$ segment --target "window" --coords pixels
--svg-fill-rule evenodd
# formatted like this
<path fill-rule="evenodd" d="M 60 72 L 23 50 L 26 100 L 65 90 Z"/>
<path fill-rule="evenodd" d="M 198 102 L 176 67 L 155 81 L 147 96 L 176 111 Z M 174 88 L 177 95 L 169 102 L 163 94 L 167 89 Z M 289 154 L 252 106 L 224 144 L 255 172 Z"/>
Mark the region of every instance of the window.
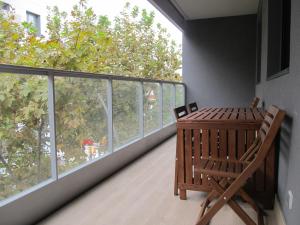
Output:
<path fill-rule="evenodd" d="M 268 78 L 276 77 L 284 74 L 288 72 L 290 59 L 290 27 L 291 17 L 290 19 L 291 11 L 291 0 L 273 0 L 269 1 L 268 24 L 268 72 L 267 74 Z"/>
<path fill-rule="evenodd" d="M 40 16 L 31 12 L 27 11 L 26 12 L 27 18 L 27 22 L 32 24 L 32 25 L 36 30 L 36 35 L 40 36 L 41 34 Z"/>
<path fill-rule="evenodd" d="M 150 83 L 144 82 L 144 130 L 144 134 L 146 135 L 160 128 L 160 121 L 161 116 L 160 111 L 160 94 L 161 92 L 159 83 Z"/>
<path fill-rule="evenodd" d="M 34 75 L 27 75 L 0 73 L 0 201 L 30 188 L 51 178 L 51 158 L 49 125 L 48 110 L 48 94 L 47 77 Z"/>
<path fill-rule="evenodd" d="M 2 10 L 8 11 L 11 10 L 11 6 L 7 3 L 3 2 L 0 1 L 0 5 Z"/>
<path fill-rule="evenodd" d="M 261 53 L 262 35 L 262 1 L 259 1 L 259 4 L 257 16 L 257 35 L 256 52 L 256 84 L 259 84 L 261 80 Z"/>
<path fill-rule="evenodd" d="M 166 126 L 170 124 L 175 121 L 173 110 L 175 107 L 175 89 L 173 84 L 163 84 L 163 125 Z"/>
<path fill-rule="evenodd" d="M 108 82 L 106 80 L 82 78 L 60 77 L 55 77 L 55 99 L 56 121 L 56 134 L 57 154 L 58 172 L 62 173 L 81 165 L 89 161 L 103 156 L 109 153 L 108 144 L 108 123 L 107 88 Z"/>

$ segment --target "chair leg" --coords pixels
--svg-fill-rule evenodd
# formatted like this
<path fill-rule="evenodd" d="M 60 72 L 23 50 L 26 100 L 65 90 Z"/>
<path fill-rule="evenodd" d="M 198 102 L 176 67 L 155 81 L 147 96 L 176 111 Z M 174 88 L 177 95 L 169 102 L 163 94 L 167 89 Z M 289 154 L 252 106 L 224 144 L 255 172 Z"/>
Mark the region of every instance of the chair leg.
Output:
<path fill-rule="evenodd" d="M 248 194 L 242 187 L 237 194 L 239 196 L 240 196 L 243 201 L 247 203 L 258 213 L 260 212 L 261 213 L 264 215 L 266 215 L 266 214 L 263 209 L 260 208 L 256 203 Z M 223 178 L 219 183 L 224 189 L 227 184 L 231 185 L 230 184 L 226 178 Z M 212 201 L 211 199 L 210 201 Z"/>
<path fill-rule="evenodd" d="M 259 208 L 253 199 L 241 188 L 238 193 L 239 196 L 254 209 L 257 213 L 259 212 Z"/>
<path fill-rule="evenodd" d="M 177 196 L 178 194 L 178 160 L 176 156 L 175 163 L 175 172 L 174 187 L 174 195 Z"/>
<path fill-rule="evenodd" d="M 228 202 L 228 204 L 247 225 L 256 225 L 256 224 L 248 215 L 234 200 L 230 199 Z M 212 178 L 211 180 L 210 178 L 210 182 L 216 191 L 221 195 L 225 192 L 225 189 L 221 186 Z"/>
<path fill-rule="evenodd" d="M 235 201 L 231 199 L 227 200 L 220 197 L 219 197 L 216 203 L 204 214 L 202 209 L 202 217 L 200 214 L 200 218 L 196 225 L 207 225 L 212 218 L 226 203 L 227 202 L 228 204 L 245 223 L 247 225 L 256 225 L 256 224 L 245 212 Z M 218 192 L 219 196 L 223 196 L 222 195 L 225 191 L 225 190 L 220 184 L 216 182 L 214 178 L 210 177 L 209 178 L 209 182 L 212 187 L 214 191 Z"/>

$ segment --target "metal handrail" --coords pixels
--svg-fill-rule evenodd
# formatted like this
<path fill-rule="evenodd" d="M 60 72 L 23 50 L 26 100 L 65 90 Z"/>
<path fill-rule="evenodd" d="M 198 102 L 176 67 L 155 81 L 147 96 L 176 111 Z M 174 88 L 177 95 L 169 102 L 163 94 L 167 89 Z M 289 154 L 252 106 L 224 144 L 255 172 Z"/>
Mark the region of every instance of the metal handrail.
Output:
<path fill-rule="evenodd" d="M 145 82 L 166 83 L 184 85 L 182 82 L 170 81 L 154 79 L 142 78 L 125 76 L 117 75 L 112 75 L 96 73 L 83 72 L 75 71 L 60 70 L 56 69 L 40 68 L 23 66 L 4 64 L 0 64 L 0 73 L 11 73 L 29 75 L 42 75 L 47 76 L 51 75 L 59 77 L 72 77 L 87 78 L 100 79 L 119 80 L 130 81 Z"/>

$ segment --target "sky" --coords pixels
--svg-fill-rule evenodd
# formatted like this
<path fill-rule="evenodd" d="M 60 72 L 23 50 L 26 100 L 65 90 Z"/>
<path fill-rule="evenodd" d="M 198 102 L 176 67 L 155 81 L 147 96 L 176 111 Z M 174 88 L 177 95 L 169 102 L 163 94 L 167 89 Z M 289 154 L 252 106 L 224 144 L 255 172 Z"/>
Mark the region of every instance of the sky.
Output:
<path fill-rule="evenodd" d="M 89 6 L 91 6 L 97 15 L 107 15 L 112 21 L 116 15 L 117 16 L 124 6 L 127 1 L 132 5 L 136 5 L 140 8 L 144 8 L 155 12 L 155 17 L 156 17 L 155 21 L 161 23 L 168 31 L 171 35 L 171 38 L 176 41 L 177 45 L 182 43 L 182 34 L 180 30 L 171 22 L 158 10 L 150 3 L 146 0 L 87 0 Z M 80 0 L 39 0 L 40 4 L 49 5 L 56 5 L 60 8 L 67 12 L 71 10 L 73 5 L 77 3 Z"/>

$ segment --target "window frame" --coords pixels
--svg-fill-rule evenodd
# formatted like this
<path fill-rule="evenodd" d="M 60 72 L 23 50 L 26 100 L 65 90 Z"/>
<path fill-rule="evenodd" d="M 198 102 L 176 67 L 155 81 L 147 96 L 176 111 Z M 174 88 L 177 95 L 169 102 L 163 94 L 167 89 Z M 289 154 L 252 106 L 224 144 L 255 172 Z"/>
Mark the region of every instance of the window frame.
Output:
<path fill-rule="evenodd" d="M 256 46 L 256 75 L 255 80 L 256 84 L 259 84 L 261 81 L 261 62 L 262 56 L 261 58 L 262 52 L 261 54 L 262 48 L 262 0 L 260 0 L 259 3 L 257 17 L 257 21 Z"/>
<path fill-rule="evenodd" d="M 0 2 L 1 10 L 7 11 L 7 12 L 11 10 L 11 5 L 8 3 L 1 1 Z"/>
<path fill-rule="evenodd" d="M 36 19 L 36 24 L 34 24 L 33 24 L 36 29 L 37 29 L 37 33 L 36 34 L 37 36 L 41 36 L 41 17 L 40 15 L 27 10 L 26 11 L 26 20 L 29 24 L 29 18 L 28 20 L 29 16 L 35 17 L 34 18 Z M 38 26 L 36 27 L 35 25 L 36 25 Z"/>
<path fill-rule="evenodd" d="M 267 72 L 267 81 L 284 75 L 289 73 L 290 61 L 290 37 L 291 15 L 291 0 L 274 0 L 272 1 L 268 1 L 268 49 Z"/>

